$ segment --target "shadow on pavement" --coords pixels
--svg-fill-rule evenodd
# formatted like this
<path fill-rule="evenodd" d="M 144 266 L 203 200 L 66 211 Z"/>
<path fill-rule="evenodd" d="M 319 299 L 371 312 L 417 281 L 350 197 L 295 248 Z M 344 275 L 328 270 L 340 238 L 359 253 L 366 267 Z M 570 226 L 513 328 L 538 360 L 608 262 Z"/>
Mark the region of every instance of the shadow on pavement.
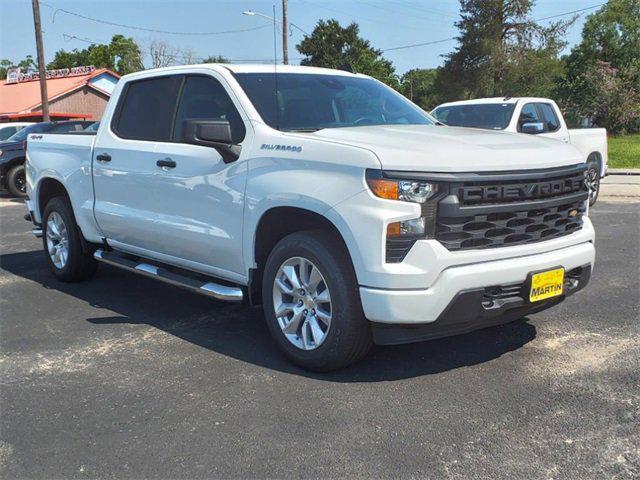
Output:
<path fill-rule="evenodd" d="M 271 339 L 260 309 L 245 306 L 222 303 L 114 268 L 102 265 L 92 281 L 72 284 L 58 282 L 49 271 L 41 250 L 0 255 L 0 267 L 13 274 L 41 284 L 45 288 L 59 291 L 84 301 L 93 307 L 106 309 L 115 313 L 119 316 L 87 318 L 92 324 L 103 325 L 122 323 L 133 324 L 147 324 L 189 342 L 222 354 L 269 369 L 333 382 L 374 382 L 395 380 L 439 373 L 462 367 L 484 363 L 523 346 L 535 338 L 537 329 L 525 320 L 449 338 L 399 346 L 377 347 L 360 363 L 344 370 L 328 374 L 317 374 L 305 371 L 290 364 L 282 356 Z M 44 296 L 29 301 L 48 302 Z"/>

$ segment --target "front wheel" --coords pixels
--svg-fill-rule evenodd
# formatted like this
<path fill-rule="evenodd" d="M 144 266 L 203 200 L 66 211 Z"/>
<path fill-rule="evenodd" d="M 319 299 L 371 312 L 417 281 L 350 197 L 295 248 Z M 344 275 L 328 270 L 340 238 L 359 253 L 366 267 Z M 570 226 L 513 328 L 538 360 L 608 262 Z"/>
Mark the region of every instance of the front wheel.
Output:
<path fill-rule="evenodd" d="M 8 191 L 14 196 L 18 197 L 22 197 L 26 196 L 26 178 L 24 165 L 16 165 L 9 170 L 7 174 L 6 180 L 7 186 Z"/>
<path fill-rule="evenodd" d="M 350 259 L 342 244 L 326 232 L 318 230 L 294 233 L 281 240 L 270 253 L 264 269 L 262 292 L 265 315 L 271 334 L 281 349 L 292 362 L 306 369 L 317 371 L 329 371 L 342 368 L 359 360 L 367 353 L 372 344 L 370 327 L 362 312 L 358 286 Z"/>
<path fill-rule="evenodd" d="M 91 277 L 95 272 L 98 265 L 91 252 L 83 249 L 80 231 L 76 223 L 72 208 L 67 198 L 63 197 L 55 197 L 48 202 L 45 208 L 42 221 L 43 229 L 43 245 L 50 269 L 59 280 L 66 282 L 80 281 Z"/>
<path fill-rule="evenodd" d="M 600 180 L 600 171 L 599 167 L 597 163 L 589 163 L 587 171 L 587 184 L 589 192 L 589 206 L 593 206 L 597 199 L 599 194 Z"/>

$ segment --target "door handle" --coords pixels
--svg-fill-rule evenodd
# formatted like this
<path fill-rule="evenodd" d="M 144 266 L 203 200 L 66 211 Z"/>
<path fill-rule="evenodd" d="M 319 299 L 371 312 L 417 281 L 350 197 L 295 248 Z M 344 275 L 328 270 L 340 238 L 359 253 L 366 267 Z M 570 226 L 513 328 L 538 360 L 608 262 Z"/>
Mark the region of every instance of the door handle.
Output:
<path fill-rule="evenodd" d="M 111 160 L 111 156 L 108 154 L 104 153 L 96 156 L 96 160 L 100 162 L 110 162 Z"/>
<path fill-rule="evenodd" d="M 170 158 L 167 158 L 159 160 L 156 163 L 157 166 L 164 168 L 174 168 L 177 166 L 176 162 L 170 159 Z"/>

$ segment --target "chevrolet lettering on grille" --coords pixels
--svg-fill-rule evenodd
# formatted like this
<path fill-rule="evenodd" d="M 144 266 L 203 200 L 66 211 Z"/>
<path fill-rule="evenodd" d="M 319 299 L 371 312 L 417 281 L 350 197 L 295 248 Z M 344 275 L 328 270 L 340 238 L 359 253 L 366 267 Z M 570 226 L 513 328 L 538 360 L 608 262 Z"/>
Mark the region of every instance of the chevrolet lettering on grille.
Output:
<path fill-rule="evenodd" d="M 574 178 L 543 182 L 516 184 L 472 186 L 464 186 L 459 188 L 459 196 L 464 203 L 473 202 L 511 200 L 524 200 L 548 197 L 579 191 L 584 189 L 584 181 L 577 177 Z"/>

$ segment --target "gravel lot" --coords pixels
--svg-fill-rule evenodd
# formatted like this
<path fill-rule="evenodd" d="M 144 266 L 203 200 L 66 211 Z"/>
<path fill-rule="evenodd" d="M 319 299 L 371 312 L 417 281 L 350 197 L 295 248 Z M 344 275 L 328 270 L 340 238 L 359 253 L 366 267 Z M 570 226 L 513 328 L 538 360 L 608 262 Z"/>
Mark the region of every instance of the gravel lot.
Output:
<path fill-rule="evenodd" d="M 598 259 L 591 285 L 559 306 L 523 321 L 458 337 L 405 346 L 377 348 L 359 365 L 331 375 L 310 374 L 287 364 L 272 345 L 259 310 L 219 303 L 102 265 L 92 282 L 71 285 L 58 283 L 47 271 L 40 242 L 32 237 L 21 201 L 0 198 L 0 477 L 5 478 L 140 478 L 382 477 L 531 479 L 634 478 L 640 477 L 640 246 L 640 203 L 598 203 L 592 213 L 598 236 Z"/>

